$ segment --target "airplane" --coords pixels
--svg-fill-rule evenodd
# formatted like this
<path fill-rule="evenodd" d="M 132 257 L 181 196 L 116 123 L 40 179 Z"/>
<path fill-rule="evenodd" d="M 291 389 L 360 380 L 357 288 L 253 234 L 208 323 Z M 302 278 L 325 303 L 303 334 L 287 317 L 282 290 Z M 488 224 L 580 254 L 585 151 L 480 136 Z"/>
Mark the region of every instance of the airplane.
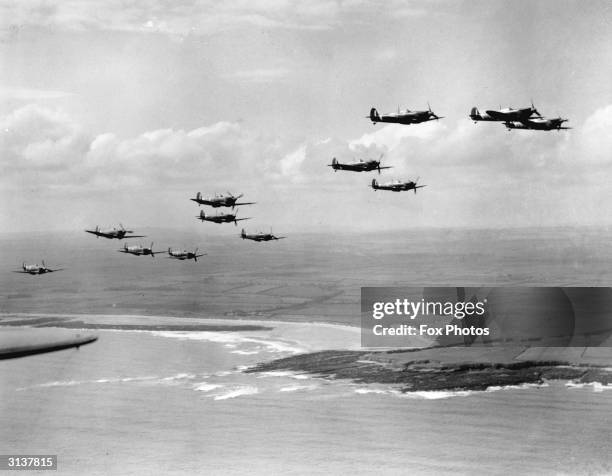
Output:
<path fill-rule="evenodd" d="M 155 256 L 153 248 L 153 241 L 148 248 L 141 245 L 127 246 L 129 245 L 125 244 L 123 249 L 117 250 L 119 252 L 136 255 L 137 256 L 145 255 L 149 255 L 153 257 Z"/>
<path fill-rule="evenodd" d="M 236 218 L 237 214 L 238 213 L 232 214 L 233 213 L 212 215 L 207 216 L 202 209 L 198 217 L 197 215 L 196 218 L 202 221 L 208 221 L 220 224 L 223 223 L 229 223 L 234 222 L 236 227 L 238 221 L 247 220 L 251 217 L 243 218 Z"/>
<path fill-rule="evenodd" d="M 12 271 L 16 273 L 21 273 L 33 275 L 39 275 L 63 270 L 63 268 L 55 269 L 51 269 L 46 267 L 44 260 L 43 260 L 41 265 L 35 264 L 29 265 L 22 262 L 22 270 L 18 271 Z"/>
<path fill-rule="evenodd" d="M 407 109 L 402 111 L 398 108 L 397 113 L 390 113 L 380 116 L 376 108 L 372 107 L 369 116 L 365 116 L 372 121 L 373 125 L 378 122 L 395 123 L 403 124 L 407 125 L 412 124 L 416 124 L 433 120 L 437 120 L 443 118 L 434 114 L 428 102 L 428 110 L 424 111 L 411 111 Z"/>
<path fill-rule="evenodd" d="M 258 242 L 276 240 L 283 239 L 287 237 L 277 237 L 271 233 L 261 233 L 261 232 L 253 234 L 247 234 L 243 228 L 240 235 L 243 240 L 245 239 L 252 240 Z"/>
<path fill-rule="evenodd" d="M 181 260 L 187 260 L 192 259 L 197 263 L 197 258 L 206 255 L 206 253 L 198 254 L 198 248 L 195 249 L 194 252 L 189 252 L 185 250 L 179 251 L 181 250 L 173 250 L 170 248 L 168 248 L 168 254 L 170 258 Z"/>
<path fill-rule="evenodd" d="M 393 167 L 390 166 L 381 167 L 380 163 L 383 156 L 381 153 L 379 160 L 371 159 L 365 161 L 361 159 L 357 161 L 341 164 L 335 157 L 332 159 L 332 163 L 327 165 L 333 168 L 335 172 L 339 170 L 344 170 L 358 172 L 366 172 L 374 170 L 378 170 L 379 175 L 382 169 L 388 169 Z"/>
<path fill-rule="evenodd" d="M 244 195 L 242 194 L 235 196 L 228 191 L 226 195 L 222 194 L 216 194 L 212 197 L 202 197 L 202 195 L 199 191 L 194 198 L 189 199 L 201 205 L 208 205 L 214 208 L 223 207 L 231 207 L 233 210 L 235 206 L 255 204 L 257 202 L 238 202 L 238 200 Z"/>
<path fill-rule="evenodd" d="M 125 236 L 129 233 L 134 233 L 132 230 L 126 230 L 120 223 L 120 228 L 113 227 L 112 229 L 102 230 L 97 226 L 96 226 L 95 230 L 84 230 L 88 233 L 94 234 L 97 238 L 102 237 L 109 239 L 118 239 L 120 240 L 126 238 L 135 238 L 146 237 L 142 235 L 137 235 Z"/>
<path fill-rule="evenodd" d="M 80 330 L 78 333 L 64 329 L 38 328 L 30 328 L 15 327 L 11 328 L 4 328 L 0 334 L 0 360 L 11 359 L 51 352 L 72 348 L 78 348 L 82 345 L 86 345 L 97 341 L 98 337 L 91 334 L 86 334 L 82 335 Z"/>
<path fill-rule="evenodd" d="M 480 113 L 477 107 L 472 108 L 469 116 L 474 122 L 483 121 L 502 121 L 506 122 L 513 121 L 522 121 L 530 118 L 534 115 L 542 118 L 541 114 L 536 109 L 532 101 L 530 107 L 518 109 L 507 108 L 496 110 L 487 110 L 484 115 Z"/>
<path fill-rule="evenodd" d="M 535 119 L 527 119 L 519 122 L 515 121 L 509 121 L 504 123 L 508 130 L 514 129 L 531 130 L 543 130 L 545 131 L 567 129 L 573 129 L 570 127 L 566 127 L 562 126 L 563 122 L 567 122 L 569 120 L 559 117 L 552 119 L 539 118 Z"/>
<path fill-rule="evenodd" d="M 372 179 L 371 186 L 374 191 L 381 190 L 386 190 L 388 191 L 397 192 L 413 190 L 416 195 L 416 193 L 418 188 L 426 187 L 426 185 L 417 185 L 418 179 L 415 181 L 402 182 L 398 180 L 398 181 L 389 182 L 384 184 L 378 184 L 377 179 Z"/>

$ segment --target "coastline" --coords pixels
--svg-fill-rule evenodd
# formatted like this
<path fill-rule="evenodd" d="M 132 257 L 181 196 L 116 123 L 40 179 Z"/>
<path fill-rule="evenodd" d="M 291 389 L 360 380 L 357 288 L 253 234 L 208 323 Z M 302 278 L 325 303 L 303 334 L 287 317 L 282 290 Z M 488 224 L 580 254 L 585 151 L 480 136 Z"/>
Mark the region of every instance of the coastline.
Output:
<path fill-rule="evenodd" d="M 346 379 L 356 383 L 389 385 L 403 393 L 427 391 L 485 391 L 492 388 L 526 385 L 541 385 L 553 380 L 564 381 L 575 385 L 598 384 L 612 388 L 612 368 L 596 360 L 582 359 L 553 360 L 528 358 L 528 348 L 508 347 L 504 348 L 430 347 L 431 348 L 387 351 L 327 351 L 298 355 L 259 364 L 244 371 L 250 373 L 278 371 L 291 371 L 328 379 Z M 554 353 L 559 357 L 570 357 L 564 349 L 559 349 Z"/>
<path fill-rule="evenodd" d="M 612 387 L 612 348 L 541 348 L 522 346 L 464 347 L 430 347 L 425 341 L 423 347 L 406 349 L 364 349 L 359 346 L 360 328 L 336 323 L 221 318 L 136 315 L 126 314 L 7 313 L 0 315 L 0 327 L 18 327 L 137 331 L 202 332 L 263 332 L 282 340 L 290 339 L 301 344 L 303 352 L 288 357 L 258 363 L 242 371 L 246 373 L 256 373 L 276 371 L 290 371 L 332 380 L 339 379 L 349 380 L 356 383 L 389 385 L 403 393 L 423 391 L 484 391 L 490 388 L 523 385 L 539 385 L 551 380 L 566 381 L 574 385 L 599 384 Z"/>

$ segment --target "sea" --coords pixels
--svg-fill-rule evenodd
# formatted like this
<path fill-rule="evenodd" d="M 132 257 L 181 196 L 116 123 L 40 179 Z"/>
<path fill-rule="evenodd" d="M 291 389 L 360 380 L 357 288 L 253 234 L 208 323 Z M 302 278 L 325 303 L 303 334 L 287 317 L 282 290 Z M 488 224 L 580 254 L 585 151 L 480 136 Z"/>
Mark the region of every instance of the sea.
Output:
<path fill-rule="evenodd" d="M 577 285 L 610 286 L 612 254 L 607 229 L 534 228 L 506 230 L 436 230 L 339 235 L 301 234 L 273 243 L 242 242 L 235 234 L 185 236 L 185 247 L 197 247 L 208 254 L 195 263 L 170 260 L 161 253 L 153 258 L 117 254 L 122 243 L 71 233 L 0 234 L 0 314 L 5 318 L 50 315 L 110 323 L 119 321 L 143 323 L 160 315 L 179 323 L 201 319 L 203 323 L 256 324 L 266 329 L 225 332 L 182 330 L 96 330 L 99 341 L 81 348 L 0 362 L 0 454 L 57 454 L 59 474 L 482 474 L 612 474 L 610 415 L 612 411 L 612 388 L 599 384 L 581 385 L 559 381 L 474 392 L 457 391 L 404 393 L 391 386 L 321 378 L 297 372 L 244 373 L 259 362 L 325 349 L 359 349 L 360 286 L 573 286 Z M 41 261 L 65 270 L 42 276 L 16 274 L 22 262 Z M 163 251 L 176 237 L 168 230 L 146 230 Z"/>

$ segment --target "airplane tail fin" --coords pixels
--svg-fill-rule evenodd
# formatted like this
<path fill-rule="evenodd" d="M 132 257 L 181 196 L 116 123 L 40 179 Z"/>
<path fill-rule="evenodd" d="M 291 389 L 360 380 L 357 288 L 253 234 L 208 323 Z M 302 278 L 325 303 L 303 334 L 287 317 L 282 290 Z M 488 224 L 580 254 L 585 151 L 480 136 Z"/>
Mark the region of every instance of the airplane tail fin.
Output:
<path fill-rule="evenodd" d="M 379 121 L 380 119 L 379 113 L 377 112 L 376 108 L 372 107 L 370 113 L 370 120 L 373 122 Z"/>
<path fill-rule="evenodd" d="M 201 210 L 199 216 L 200 220 L 204 220 L 205 218 L 205 214 L 203 210 Z"/>
<path fill-rule="evenodd" d="M 201 200 L 202 197 L 201 192 L 197 192 L 196 196 L 197 200 Z"/>
<path fill-rule="evenodd" d="M 242 228 L 241 233 L 241 235 L 240 235 L 242 239 L 245 239 L 246 237 L 246 233 L 244 229 L 245 228 Z"/>
<path fill-rule="evenodd" d="M 154 258 L 154 253 L 153 248 L 154 242 L 151 242 L 150 249 L 152 258 L 153 256 Z"/>
<path fill-rule="evenodd" d="M 375 191 L 378 187 L 378 183 L 376 179 L 374 178 L 371 183 L 371 186 Z"/>
<path fill-rule="evenodd" d="M 471 110 L 470 114 L 470 118 L 474 120 L 479 119 L 481 116 L 479 111 L 477 107 L 473 107 Z"/>

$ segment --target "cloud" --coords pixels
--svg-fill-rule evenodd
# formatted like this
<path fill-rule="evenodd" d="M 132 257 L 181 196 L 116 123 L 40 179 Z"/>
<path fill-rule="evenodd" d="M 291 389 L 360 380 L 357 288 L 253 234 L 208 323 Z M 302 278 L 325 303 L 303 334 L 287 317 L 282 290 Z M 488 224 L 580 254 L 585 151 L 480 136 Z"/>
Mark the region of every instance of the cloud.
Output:
<path fill-rule="evenodd" d="M 237 123 L 221 122 L 189 131 L 168 129 L 150 131 L 135 137 L 123 139 L 111 133 L 89 134 L 76 124 L 64 112 L 28 105 L 13 112 L 0 121 L 2 133 L 0 140 L 1 159 L 4 172 L 3 181 L 6 189 L 21 188 L 24 183 L 39 190 L 45 190 L 49 183 L 57 184 L 56 188 L 73 191 L 105 188 L 116 189 L 126 186 L 147 188 L 195 182 L 197 176 L 203 176 L 210 180 L 249 173 L 246 166 L 252 170 L 265 168 L 265 163 L 255 161 L 248 165 L 245 159 L 251 156 L 263 156 L 264 145 L 260 154 L 255 151 L 258 146 L 256 136 L 248 133 Z"/>
<path fill-rule="evenodd" d="M 207 34 L 247 27 L 306 30 L 327 30 L 352 22 L 377 21 L 382 16 L 388 21 L 400 21 L 403 17 L 425 14 L 422 5 L 397 1 L 357 1 L 317 0 L 306 2 L 294 0 L 270 0 L 219 2 L 208 0 L 178 0 L 174 2 L 139 0 L 128 2 L 121 0 L 109 0 L 102 2 L 95 0 L 25 0 L 18 2 L 3 2 L 0 6 L 3 29 L 9 30 L 13 27 L 27 25 L 78 31 L 89 30 L 113 30 L 137 32 L 151 32 L 183 36 L 197 34 Z"/>
<path fill-rule="evenodd" d="M 0 101 L 11 100 L 19 100 L 32 101 L 50 99 L 61 99 L 72 95 L 72 93 L 62 91 L 50 90 L 45 90 L 22 88 L 0 88 Z"/>
<path fill-rule="evenodd" d="M 110 195 L 122 210 L 131 197 L 157 197 L 174 193 L 182 203 L 187 191 L 241 190 L 258 200 L 258 215 L 292 223 L 296 219 L 304 227 L 313 220 L 320 225 L 377 227 L 391 225 L 384 220 L 393 216 L 392 226 L 445 225 L 472 224 L 476 226 L 584 223 L 596 224 L 602 215 L 612 216 L 611 210 L 602 198 L 612 192 L 606 178 L 612 162 L 606 153 L 612 146 L 612 105 L 596 111 L 570 132 L 508 131 L 498 123 L 475 124 L 467 120 L 406 126 L 387 125 L 350 140 L 336 137 L 309 139 L 297 144 L 285 143 L 282 139 L 263 136 L 238 123 L 223 121 L 189 130 L 161 128 L 123 139 L 115 133 L 89 133 L 62 111 L 30 105 L 16 110 L 0 120 L 0 163 L 5 173 L 0 178 L 4 198 L 12 200 L 35 191 L 39 199 L 65 200 L 68 195 L 79 203 L 93 194 Z M 359 158 L 376 158 L 384 151 L 384 164 L 394 168 L 383 172 L 380 181 L 420 178 L 429 187 L 416 197 L 399 194 L 373 194 L 368 185 L 372 175 L 344 172 L 333 173 L 328 166 L 333 156 L 343 161 Z M 354 219 L 363 214 L 370 217 L 365 223 Z"/>

